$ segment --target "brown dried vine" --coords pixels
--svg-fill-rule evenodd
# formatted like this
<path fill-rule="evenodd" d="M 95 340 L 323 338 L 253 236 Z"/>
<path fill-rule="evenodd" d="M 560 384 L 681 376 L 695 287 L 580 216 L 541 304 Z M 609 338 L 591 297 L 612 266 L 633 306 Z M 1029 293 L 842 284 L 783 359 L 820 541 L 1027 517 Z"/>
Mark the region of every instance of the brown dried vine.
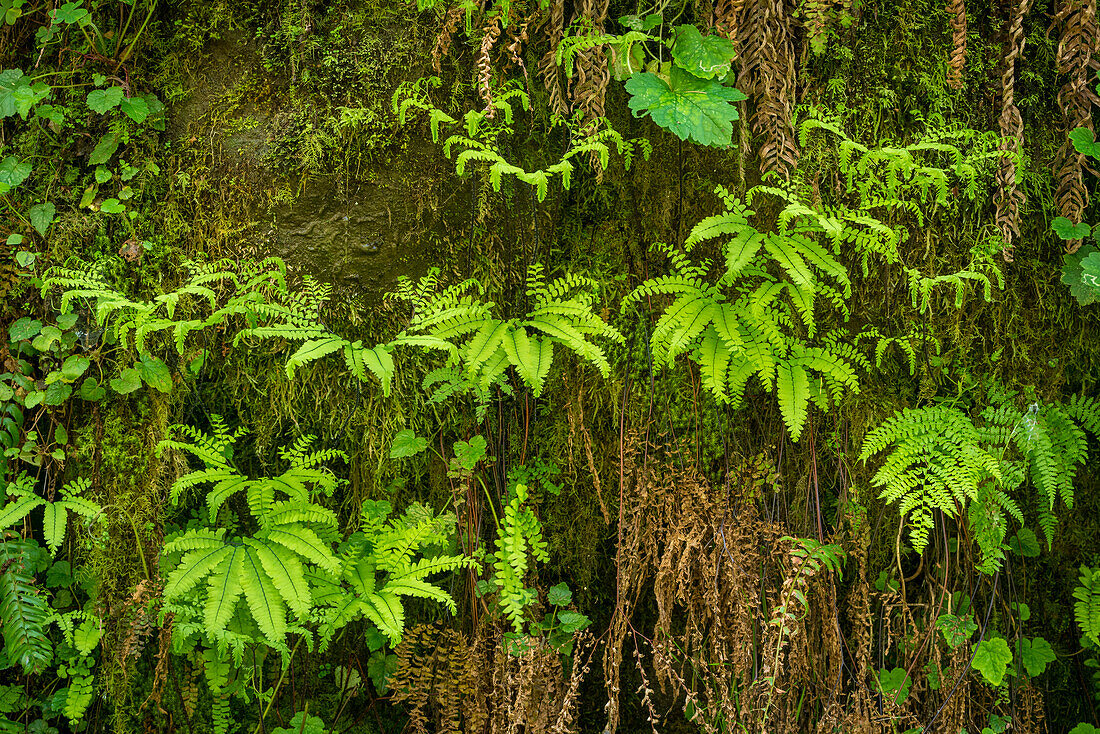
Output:
<path fill-rule="evenodd" d="M 1010 151 L 1017 156 L 1022 152 L 1023 136 L 1023 123 L 1021 115 L 1014 101 L 1014 88 L 1016 61 L 1021 58 L 1026 40 L 1023 31 L 1023 21 L 1030 7 L 1030 0 L 1019 0 L 1015 7 L 1008 33 L 1007 47 L 1001 79 L 1002 95 L 1002 106 L 999 122 L 1001 141 L 999 146 L 1002 151 Z M 1019 236 L 1019 210 L 1025 200 L 1024 193 L 1018 188 L 1016 177 L 1016 157 L 1002 156 L 999 160 L 997 175 L 996 215 L 995 220 L 1003 241 L 1003 255 L 1006 261 L 1011 261 L 1015 239 Z"/>
<path fill-rule="evenodd" d="M 492 75 L 491 52 L 501 34 L 501 15 L 493 15 L 488 21 L 483 30 L 484 32 L 476 62 L 477 70 L 478 89 L 479 95 L 486 106 L 487 117 L 493 117 L 495 110 L 492 106 Z"/>
<path fill-rule="evenodd" d="M 952 38 L 953 48 L 950 56 L 947 80 L 949 85 L 955 89 L 962 89 L 967 51 L 967 17 L 965 0 L 948 0 L 947 10 L 950 16 L 950 26 L 952 30 Z"/>
<path fill-rule="evenodd" d="M 598 119 L 606 117 L 605 104 L 606 90 L 611 78 L 605 47 L 601 44 L 579 51 L 576 56 L 575 68 L 577 75 L 576 83 L 571 83 L 572 109 L 581 113 L 581 122 L 587 132 L 592 132 L 592 127 Z M 577 0 L 576 7 L 577 16 L 584 19 L 590 31 L 595 34 L 602 34 L 609 9 L 609 0 Z"/>
<path fill-rule="evenodd" d="M 569 106 L 565 98 L 565 91 L 561 81 L 561 71 L 556 59 L 558 48 L 564 36 L 564 0 L 550 0 L 545 30 L 549 43 L 549 49 L 539 61 L 538 71 L 549 94 L 549 105 L 551 113 L 562 118 L 568 117 L 569 111 Z"/>
<path fill-rule="evenodd" d="M 581 683 L 589 671 L 595 642 L 586 632 L 577 636 L 570 671 L 566 671 L 561 653 L 540 636 L 508 641 L 498 629 L 488 627 L 472 642 L 461 632 L 432 625 L 420 625 L 408 631 L 397 650 L 398 666 L 389 686 L 395 691 L 393 701 L 405 703 L 408 719 L 405 731 L 415 734 L 465 734 L 473 731 L 494 734 L 570 734 L 573 730 Z"/>
<path fill-rule="evenodd" d="M 1053 24 L 1061 31 L 1056 58 L 1057 71 L 1068 77 L 1057 93 L 1057 101 L 1062 113 L 1066 132 L 1082 126 L 1093 131 L 1092 108 L 1100 102 L 1090 83 L 1098 66 L 1095 56 L 1098 45 L 1098 30 L 1096 8 L 1096 0 L 1060 0 Z M 1083 180 L 1084 156 L 1078 153 L 1067 138 L 1057 153 L 1055 164 L 1056 178 L 1055 200 L 1059 214 L 1079 224 L 1088 201 L 1088 193 Z M 1066 242 L 1066 250 L 1072 253 L 1080 247 L 1080 240 Z"/>
<path fill-rule="evenodd" d="M 441 59 L 449 54 L 453 35 L 462 19 L 464 11 L 461 5 L 454 5 L 447 13 L 441 29 L 436 39 L 431 55 L 434 69 L 437 73 L 441 73 Z"/>
<path fill-rule="evenodd" d="M 795 104 L 795 54 L 790 11 L 786 0 L 747 0 L 736 29 L 737 43 L 741 64 L 737 87 L 751 97 L 755 107 L 750 120 L 754 133 L 763 138 L 759 150 L 762 173 L 775 172 L 787 180 L 797 163 L 800 155 L 795 143 L 795 134 L 791 122 Z"/>

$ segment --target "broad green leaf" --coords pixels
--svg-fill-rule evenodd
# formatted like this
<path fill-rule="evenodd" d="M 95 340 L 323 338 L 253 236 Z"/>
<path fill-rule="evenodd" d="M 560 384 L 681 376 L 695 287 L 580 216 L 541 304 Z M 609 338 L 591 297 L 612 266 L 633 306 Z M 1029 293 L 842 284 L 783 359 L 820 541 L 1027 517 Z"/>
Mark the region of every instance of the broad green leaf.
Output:
<path fill-rule="evenodd" d="M 50 104 L 39 104 L 35 109 L 35 116 L 44 119 L 56 125 L 61 125 L 65 118 L 64 108 L 62 107 Z"/>
<path fill-rule="evenodd" d="M 41 330 L 38 336 L 33 339 L 31 344 L 34 349 L 43 352 L 50 350 L 54 343 L 60 342 L 62 335 L 62 331 L 54 326 L 44 326 Z"/>
<path fill-rule="evenodd" d="M 61 369 L 61 375 L 62 379 L 68 382 L 72 382 L 81 377 L 90 365 L 90 360 L 86 357 L 79 355 L 71 355 L 64 362 Z"/>
<path fill-rule="evenodd" d="M 384 694 L 387 689 L 387 680 L 397 671 L 398 657 L 393 654 L 386 654 L 382 649 L 373 653 L 369 659 L 367 669 L 368 675 L 378 692 Z"/>
<path fill-rule="evenodd" d="M 997 686 L 1001 685 L 1008 667 L 1012 660 L 1012 654 L 1006 640 L 1002 638 L 985 639 L 978 645 L 973 657 L 972 665 L 990 685 Z"/>
<path fill-rule="evenodd" d="M 72 385 L 65 382 L 58 381 L 51 384 L 46 388 L 43 400 L 44 404 L 50 406 L 58 406 L 63 404 L 72 394 Z"/>
<path fill-rule="evenodd" d="M 558 614 L 559 630 L 566 634 L 572 634 L 582 630 L 590 625 L 590 619 L 585 615 L 581 613 L 569 611 L 563 611 Z"/>
<path fill-rule="evenodd" d="M 49 202 L 42 204 L 38 204 L 29 208 L 28 213 L 28 217 L 32 225 L 40 234 L 44 236 L 49 226 L 55 218 L 56 210 L 54 204 Z"/>
<path fill-rule="evenodd" d="M 79 315 L 75 313 L 67 313 L 58 315 L 55 320 L 56 326 L 64 331 L 72 329 L 75 326 L 79 319 Z"/>
<path fill-rule="evenodd" d="M 390 458 L 401 458 L 415 455 L 420 453 L 426 449 L 428 443 L 426 438 L 416 436 L 414 431 L 410 429 L 403 429 L 397 433 L 391 446 L 390 453 Z"/>
<path fill-rule="evenodd" d="M 22 317 L 9 327 L 9 337 L 10 341 L 15 342 L 32 338 L 38 335 L 41 330 L 43 325 L 41 322 L 29 317 Z"/>
<path fill-rule="evenodd" d="M 1092 132 L 1086 128 L 1081 127 L 1075 129 L 1069 133 L 1069 137 L 1077 151 L 1082 154 L 1095 158 L 1100 158 L 1100 144 L 1095 141 Z"/>
<path fill-rule="evenodd" d="M 1049 664 L 1056 659 L 1056 655 L 1048 642 L 1039 636 L 1031 640 L 1024 638 L 1019 641 L 1019 653 L 1022 664 L 1030 677 L 1034 677 L 1043 673 Z"/>
<path fill-rule="evenodd" d="M 128 394 L 140 388 L 141 384 L 141 375 L 136 369 L 128 368 L 123 370 L 119 378 L 110 379 L 110 385 L 113 390 L 120 394 Z"/>
<path fill-rule="evenodd" d="M 21 118 L 26 119 L 31 109 L 39 102 L 49 96 L 51 89 L 49 85 L 41 82 L 35 83 L 19 69 L 11 69 L 0 73 L 0 119 L 10 117 L 18 114 Z"/>
<path fill-rule="evenodd" d="M 1088 224 L 1082 223 L 1074 225 L 1072 221 L 1065 217 L 1059 216 L 1052 221 L 1052 228 L 1059 237 L 1063 240 L 1078 240 L 1091 235 L 1091 228 Z"/>
<path fill-rule="evenodd" d="M 1100 253 L 1094 245 L 1090 244 L 1082 247 L 1075 253 L 1065 255 L 1062 273 L 1061 282 L 1070 287 L 1071 294 L 1076 298 L 1080 305 L 1085 306 L 1100 300 L 1100 282 L 1097 282 L 1095 274 L 1097 269 L 1094 265 L 1100 266 Z M 1085 260 L 1090 262 L 1089 275 L 1087 280 L 1084 265 Z"/>
<path fill-rule="evenodd" d="M 1025 557 L 1035 557 L 1039 556 L 1041 548 L 1036 535 L 1033 531 L 1027 528 L 1021 528 L 1013 537 L 1008 540 L 1008 545 L 1009 549 L 1018 555 Z"/>
<path fill-rule="evenodd" d="M 724 76 L 729 73 L 735 54 L 734 46 L 731 41 L 718 35 L 712 34 L 704 36 L 694 25 L 680 25 L 674 29 L 674 40 L 671 51 L 675 64 L 697 77 L 704 79 L 711 79 Z"/>
<path fill-rule="evenodd" d="M 1100 734 L 1100 730 L 1091 724 L 1087 723 L 1080 723 L 1071 730 L 1070 730 L 1069 734 Z"/>
<path fill-rule="evenodd" d="M 115 153 L 120 143 L 120 137 L 117 133 L 108 132 L 99 140 L 89 158 L 89 164 L 94 166 L 107 163 Z"/>
<path fill-rule="evenodd" d="M 454 444 L 454 449 L 457 459 L 464 469 L 471 471 L 476 467 L 477 463 L 485 457 L 487 448 L 487 444 L 485 438 L 480 435 L 476 435 L 468 442 L 459 441 Z"/>
<path fill-rule="evenodd" d="M 966 642 L 979 627 L 967 614 L 961 617 L 951 614 L 942 614 L 937 620 L 936 625 L 940 630 L 947 644 L 953 649 Z"/>
<path fill-rule="evenodd" d="M 148 355 L 143 355 L 142 360 L 135 364 L 135 369 L 139 372 L 140 376 L 145 383 L 163 393 L 171 392 L 173 385 L 171 374 L 166 364 L 159 359 Z"/>
<path fill-rule="evenodd" d="M 120 108 L 124 114 L 131 118 L 134 122 L 143 123 L 149 115 L 150 111 L 145 99 L 138 97 L 122 98 Z"/>
<path fill-rule="evenodd" d="M 880 690 L 889 702 L 895 704 L 901 703 L 907 698 L 911 684 L 911 679 L 906 673 L 906 669 L 898 667 L 888 671 L 884 669 L 879 672 L 878 683 Z"/>
<path fill-rule="evenodd" d="M 90 401 L 100 401 L 106 394 L 106 390 L 101 386 L 95 377 L 88 377 L 82 382 L 79 394 L 82 399 Z"/>
<path fill-rule="evenodd" d="M 101 203 L 100 210 L 103 212 L 113 214 L 118 214 L 126 211 L 125 205 L 121 204 L 117 198 L 109 198 Z"/>
<path fill-rule="evenodd" d="M 272 734 L 326 734 L 327 731 L 323 719 L 303 711 L 299 711 L 290 719 L 288 728 L 277 728 L 272 730 Z M 396 656 L 394 656 L 395 660 L 396 665 Z"/>
<path fill-rule="evenodd" d="M 16 233 L 12 233 L 7 236 L 6 243 L 9 247 L 13 247 L 22 244 L 24 237 L 22 234 Z M 20 263 L 20 267 L 27 267 L 21 263 Z"/>
<path fill-rule="evenodd" d="M 32 172 L 33 170 L 32 164 L 28 161 L 24 161 L 15 156 L 6 156 L 0 163 L 0 193 L 5 193 L 23 183 Z"/>
<path fill-rule="evenodd" d="M 65 2 L 61 7 L 52 11 L 55 22 L 68 24 L 81 23 L 89 17 L 89 11 L 82 7 L 82 3 L 78 1 Z"/>
<path fill-rule="evenodd" d="M 124 91 L 122 87 L 118 86 L 113 86 L 103 90 L 98 89 L 89 93 L 87 97 L 87 104 L 89 108 L 98 113 L 103 114 L 115 107 L 117 107 L 123 98 Z"/>
<path fill-rule="evenodd" d="M 746 95 L 735 89 L 724 86 L 717 82 L 698 78 L 677 66 L 673 66 L 668 79 L 651 72 L 636 74 L 626 82 L 626 89 L 632 95 L 628 105 L 635 116 L 640 117 L 649 114 L 656 124 L 669 130 L 682 140 L 691 140 L 700 144 L 720 147 L 729 146 L 732 140 L 732 122 L 738 119 L 737 109 L 731 103 L 747 99 Z"/>
<path fill-rule="evenodd" d="M 572 600 L 572 593 L 567 584 L 563 582 L 549 588 L 547 602 L 554 606 L 568 606 Z"/>

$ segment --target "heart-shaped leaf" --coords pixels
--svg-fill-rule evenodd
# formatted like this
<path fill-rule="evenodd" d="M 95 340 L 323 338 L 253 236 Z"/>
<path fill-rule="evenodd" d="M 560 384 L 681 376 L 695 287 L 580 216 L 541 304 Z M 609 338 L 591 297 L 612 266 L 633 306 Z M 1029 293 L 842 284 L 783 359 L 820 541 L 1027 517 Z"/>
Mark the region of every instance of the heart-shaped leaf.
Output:
<path fill-rule="evenodd" d="M 397 433 L 391 446 L 390 453 L 390 458 L 402 458 L 418 454 L 425 450 L 427 446 L 427 439 L 425 438 L 416 436 L 415 432 L 410 429 L 403 429 Z"/>
<path fill-rule="evenodd" d="M 123 88 L 119 86 L 115 86 L 102 90 L 94 90 L 87 95 L 87 104 L 89 108 L 98 113 L 102 114 L 119 105 L 123 98 L 124 92 Z"/>
<path fill-rule="evenodd" d="M 983 678 L 990 684 L 994 686 L 1000 686 L 1013 656 L 1006 640 L 1002 638 L 994 638 L 981 641 L 974 654 L 972 664 L 973 668 L 980 672 Z"/>
<path fill-rule="evenodd" d="M 720 78 L 729 73 L 735 54 L 734 44 L 727 39 L 717 35 L 703 35 L 694 25 L 680 25 L 674 31 L 674 41 L 671 49 L 674 63 L 695 76 L 704 79 Z"/>
<path fill-rule="evenodd" d="M 1087 224 L 1083 223 L 1074 225 L 1068 218 L 1059 216 L 1052 221 L 1052 228 L 1059 237 L 1063 240 L 1078 240 L 1091 235 L 1091 227 Z"/>
<path fill-rule="evenodd" d="M 626 82 L 626 89 L 632 95 L 628 105 L 637 118 L 649 114 L 655 123 L 669 130 L 682 140 L 691 140 L 700 144 L 721 147 L 730 145 L 732 140 L 732 122 L 739 117 L 736 107 L 731 103 L 748 99 L 743 93 L 712 80 L 701 79 L 674 65 L 668 79 L 651 72 L 636 74 Z"/>
<path fill-rule="evenodd" d="M 1095 141 L 1092 131 L 1088 130 L 1087 128 L 1079 127 L 1070 132 L 1069 137 L 1078 152 L 1094 158 L 1100 158 L 1100 144 Z"/>

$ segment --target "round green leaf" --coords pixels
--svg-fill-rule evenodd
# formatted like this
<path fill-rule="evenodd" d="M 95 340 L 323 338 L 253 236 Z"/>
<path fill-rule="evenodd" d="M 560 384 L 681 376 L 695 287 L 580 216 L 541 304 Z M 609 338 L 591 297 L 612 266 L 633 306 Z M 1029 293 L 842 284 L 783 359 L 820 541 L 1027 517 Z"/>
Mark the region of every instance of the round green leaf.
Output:
<path fill-rule="evenodd" d="M 691 140 L 701 144 L 721 147 L 730 145 L 732 140 L 732 122 L 738 119 L 737 108 L 731 103 L 748 99 L 742 92 L 713 81 L 698 78 L 677 66 L 673 66 L 668 80 L 652 72 L 636 74 L 626 82 L 626 89 L 632 95 L 628 105 L 637 118 L 649 114 L 655 123 L 669 130 L 682 140 Z"/>
<path fill-rule="evenodd" d="M 106 395 L 106 391 L 103 387 L 99 385 L 98 380 L 94 377 L 88 377 L 82 382 L 80 390 L 80 397 L 85 400 L 92 401 L 99 401 Z"/>
<path fill-rule="evenodd" d="M 1033 531 L 1027 528 L 1021 528 L 1008 542 L 1009 549 L 1018 555 L 1025 557 L 1037 557 L 1040 553 L 1040 545 L 1036 535 Z"/>
<path fill-rule="evenodd" d="M 414 431 L 407 429 L 403 429 L 397 433 L 391 446 L 390 453 L 390 458 L 401 458 L 415 455 L 424 451 L 427 446 L 427 439 L 422 437 L 417 437 Z"/>
<path fill-rule="evenodd" d="M 43 401 L 45 405 L 52 406 L 58 406 L 64 403 L 72 394 L 72 386 L 67 383 L 58 381 L 48 386 L 45 392 Z"/>
<path fill-rule="evenodd" d="M 103 114 L 109 110 L 119 105 L 123 97 L 124 91 L 122 87 L 118 86 L 114 86 L 109 88 L 101 90 L 94 90 L 87 95 L 87 103 L 89 108 L 98 113 Z"/>
<path fill-rule="evenodd" d="M 1024 638 L 1019 641 L 1019 651 L 1022 664 L 1030 677 L 1034 677 L 1042 674 L 1050 663 L 1056 660 L 1056 655 L 1048 642 L 1040 636 L 1031 640 Z"/>
<path fill-rule="evenodd" d="M 70 355 L 62 365 L 61 372 L 62 379 L 68 382 L 72 382 L 81 377 L 90 365 L 90 360 L 86 357 L 79 355 Z"/>
<path fill-rule="evenodd" d="M 102 203 L 100 207 L 100 211 L 107 213 L 122 213 L 126 210 L 124 205 L 119 202 L 117 198 L 109 198 Z"/>
<path fill-rule="evenodd" d="M 672 48 L 674 63 L 695 76 L 704 79 L 711 79 L 724 76 L 729 73 L 735 54 L 734 44 L 727 39 L 717 35 L 703 35 L 694 25 L 680 25 L 674 31 L 674 40 Z"/>
<path fill-rule="evenodd" d="M 145 355 L 141 361 L 135 365 L 145 383 L 163 393 L 171 392 L 173 386 L 171 372 L 165 363 L 157 358 Z"/>
<path fill-rule="evenodd" d="M 980 672 L 985 681 L 994 686 L 1000 686 L 1013 656 L 1006 640 L 1002 638 L 994 638 L 981 641 L 974 654 L 972 665 L 974 669 Z"/>
<path fill-rule="evenodd" d="M 27 339 L 31 339 L 39 334 L 43 325 L 42 323 L 29 317 L 22 317 L 9 327 L 9 337 L 10 341 L 15 342 Z"/>
<path fill-rule="evenodd" d="M 563 582 L 553 586 L 549 589 L 547 598 L 549 603 L 554 606 L 566 606 L 570 604 L 572 600 L 572 593 L 567 584 Z"/>
<path fill-rule="evenodd" d="M 117 378 L 110 380 L 110 385 L 113 390 L 120 394 L 128 394 L 140 388 L 141 384 L 141 377 L 137 369 L 128 368 L 122 371 L 121 375 Z"/>
<path fill-rule="evenodd" d="M 1063 240 L 1078 240 L 1091 235 L 1091 227 L 1087 224 L 1083 223 L 1074 225 L 1072 221 L 1065 217 L 1059 216 L 1052 221 L 1052 228 L 1057 235 Z"/>

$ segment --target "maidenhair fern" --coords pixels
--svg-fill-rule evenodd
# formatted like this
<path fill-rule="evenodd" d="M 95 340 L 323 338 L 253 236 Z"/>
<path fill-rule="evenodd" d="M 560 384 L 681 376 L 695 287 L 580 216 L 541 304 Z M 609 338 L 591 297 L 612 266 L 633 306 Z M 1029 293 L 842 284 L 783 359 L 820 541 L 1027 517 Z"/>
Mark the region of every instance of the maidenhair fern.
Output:
<path fill-rule="evenodd" d="M 505 88 L 494 94 L 488 106 L 481 110 L 468 110 L 460 121 L 431 104 L 427 92 L 428 87 L 439 86 L 440 82 L 436 76 L 401 86 L 393 94 L 392 106 L 400 124 L 405 124 L 409 111 L 415 109 L 428 113 L 432 140 L 439 143 L 441 126 L 462 124 L 462 130 L 449 136 L 443 143 L 443 153 L 448 159 L 458 150 L 455 160 L 456 174 L 464 176 L 471 162 L 485 166 L 493 189 L 500 193 L 503 177 L 507 175 L 531 186 L 538 200 L 543 201 L 548 194 L 549 183 L 556 176 L 565 190 L 570 188 L 576 160 L 582 157 L 595 161 L 605 171 L 609 165 L 612 144 L 628 169 L 638 146 L 647 160 L 650 153 L 649 141 L 627 141 L 603 119 L 569 136 L 573 143 L 558 161 L 543 169 L 528 171 L 506 160 L 498 147 L 501 137 L 511 133 L 515 103 L 525 110 L 530 108 L 529 97 L 523 89 L 515 86 Z"/>
<path fill-rule="evenodd" d="M 918 553 L 924 550 L 938 510 L 950 518 L 966 517 L 981 554 L 979 569 L 992 573 L 1002 560 L 1008 515 L 1022 525 L 1024 517 L 1020 502 L 1012 496 L 1028 479 L 1038 492 L 1037 516 L 1050 543 L 1057 521 L 1055 509 L 1059 499 L 1069 508 L 1073 502 L 1072 482 L 1078 464 L 1083 462 L 1087 452 L 1087 438 L 1080 425 L 1092 432 L 1100 426 L 1100 407 L 1092 400 L 1074 399 L 1067 403 L 1033 404 L 1024 412 L 1008 401 L 1014 395 L 1006 394 L 982 412 L 978 424 L 960 409 L 942 406 L 902 410 L 866 435 L 860 457 L 863 461 L 883 451 L 889 451 L 871 481 L 887 502 L 898 504 L 899 512 L 908 524 L 912 546 Z"/>
<path fill-rule="evenodd" d="M 1084 637 L 1095 645 L 1100 646 L 1100 571 L 1083 565 L 1080 569 L 1079 583 L 1072 594 L 1076 601 L 1074 607 L 1075 617 Z"/>
<path fill-rule="evenodd" d="M 836 259 L 836 250 L 853 226 L 804 206 L 790 191 L 776 187 L 757 187 L 746 199 L 771 193 L 786 203 L 776 232 L 761 232 L 748 221 L 754 211 L 719 187 L 728 211 L 703 220 L 694 228 L 682 251 L 662 244 L 656 247 L 670 258 L 673 273 L 646 281 L 622 301 L 623 312 L 646 297 L 673 296 L 672 302 L 663 311 L 650 337 L 650 351 L 658 368 L 668 365 L 685 353 L 699 366 L 704 387 L 719 401 L 739 404 L 750 378 L 755 376 L 766 391 L 776 391 L 782 415 L 793 440 L 800 436 L 811 400 L 824 409 L 859 387 L 855 366 L 867 364 L 842 331 L 835 330 L 820 338 L 815 311 L 822 300 L 845 318 L 851 290 L 847 270 Z M 688 256 L 698 243 L 724 237 L 724 268 L 717 278 L 710 277 L 711 261 L 694 264 Z"/>
<path fill-rule="evenodd" d="M 525 609 L 537 599 L 537 591 L 525 585 L 530 556 L 542 562 L 548 562 L 547 545 L 542 536 L 542 526 L 532 509 L 527 505 L 528 496 L 526 484 L 516 483 L 511 488 L 503 517 L 498 525 L 496 549 L 493 559 L 493 582 L 499 591 L 500 605 L 505 615 L 510 621 L 516 634 L 524 631 Z"/>
<path fill-rule="evenodd" d="M 494 315 L 494 305 L 470 294 L 477 284 L 471 280 L 437 291 L 437 271 L 432 271 L 417 284 L 403 280 L 393 297 L 413 307 L 413 315 L 408 327 L 390 343 L 396 346 L 405 344 L 444 350 L 449 354 L 449 364 L 462 366 L 464 379 L 477 386 L 480 394 L 486 395 L 491 387 L 504 381 L 509 366 L 536 397 L 542 394 L 556 346 L 571 351 L 607 376 L 610 368 L 605 351 L 591 339 L 600 338 L 622 343 L 623 336 L 595 313 L 596 282 L 583 276 L 569 275 L 547 282 L 541 265 L 535 264 L 528 269 L 527 296 L 532 308 L 524 318 L 502 319 Z"/>
<path fill-rule="evenodd" d="M 306 568 L 318 567 L 334 574 L 341 565 L 330 547 L 339 527 L 335 514 L 312 500 L 316 493 L 330 494 L 338 482 L 330 470 L 317 465 L 344 454 L 332 451 L 307 453 L 308 439 L 282 454 L 291 466 L 277 477 L 250 479 L 240 474 L 226 459 L 226 451 L 241 433 L 230 433 L 216 420 L 214 436 L 190 427 L 175 427 L 174 432 L 192 441 L 172 440 L 162 442 L 157 450 L 172 448 L 192 453 L 203 461 L 204 468 L 180 477 L 171 490 L 175 499 L 187 488 L 210 484 L 206 499 L 211 524 L 227 499 L 238 491 L 245 491 L 248 509 L 258 528 L 250 535 L 230 535 L 225 528 L 193 528 L 168 541 L 163 551 L 170 568 L 164 587 L 165 610 L 176 613 L 175 633 L 179 638 L 198 633 L 207 643 L 220 649 L 239 648 L 250 640 L 248 634 L 228 628 L 243 597 L 249 618 L 269 646 L 286 652 L 287 614 L 292 611 L 297 626 L 307 620 L 311 609 L 310 590 L 305 578 Z"/>
<path fill-rule="evenodd" d="M 321 643 L 323 649 L 341 627 L 360 617 L 366 618 L 395 645 L 401 640 L 405 624 L 402 597 L 418 597 L 442 603 L 453 615 L 456 611 L 455 602 L 448 593 L 428 580 L 433 575 L 450 573 L 461 568 L 478 566 L 475 560 L 462 555 L 430 554 L 432 550 L 447 547 L 454 532 L 455 516 L 450 513 L 437 517 L 422 505 L 414 504 L 401 515 L 391 518 L 392 506 L 385 501 L 365 501 L 358 528 L 341 547 L 341 566 L 336 574 L 313 573 L 309 578 L 319 610 Z"/>
<path fill-rule="evenodd" d="M 56 554 L 64 539 L 70 514 L 82 516 L 87 519 L 93 519 L 101 513 L 101 506 L 79 495 L 90 485 L 89 480 L 82 478 L 74 480 L 64 485 L 60 490 L 61 499 L 50 503 L 38 496 L 34 489 L 34 479 L 22 472 L 14 481 L 8 483 L 6 494 L 14 499 L 0 509 L 0 531 L 24 520 L 36 508 L 43 507 L 42 529 L 44 538 L 52 554 Z"/>

